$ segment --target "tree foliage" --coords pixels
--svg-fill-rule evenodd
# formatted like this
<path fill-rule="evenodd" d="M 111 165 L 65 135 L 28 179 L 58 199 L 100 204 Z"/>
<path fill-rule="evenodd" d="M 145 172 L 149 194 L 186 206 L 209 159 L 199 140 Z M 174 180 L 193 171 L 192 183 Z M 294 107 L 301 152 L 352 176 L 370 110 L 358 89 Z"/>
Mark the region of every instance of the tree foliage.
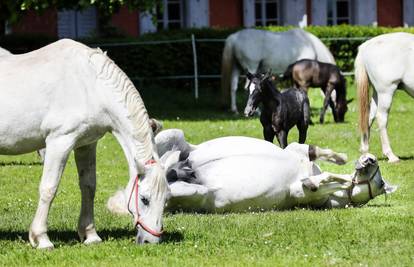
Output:
<path fill-rule="evenodd" d="M 162 4 L 162 0 L 0 0 L 0 21 L 8 21 L 12 23 L 17 22 L 23 14 L 29 10 L 33 10 L 40 13 L 50 8 L 55 8 L 58 10 L 69 9 L 82 10 L 92 6 L 95 6 L 98 10 L 100 16 L 100 20 L 104 20 L 109 19 L 110 16 L 118 11 L 121 6 L 127 6 L 129 9 L 134 10 L 148 11 L 150 12 L 154 11 L 156 6 Z"/>

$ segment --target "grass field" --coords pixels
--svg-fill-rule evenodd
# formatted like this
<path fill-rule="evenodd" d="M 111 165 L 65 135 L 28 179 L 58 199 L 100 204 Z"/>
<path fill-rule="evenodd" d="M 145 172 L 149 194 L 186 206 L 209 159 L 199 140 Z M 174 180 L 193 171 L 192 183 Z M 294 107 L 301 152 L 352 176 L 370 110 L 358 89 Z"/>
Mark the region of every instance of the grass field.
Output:
<path fill-rule="evenodd" d="M 135 246 L 134 239 L 136 234 L 129 217 L 121 217 L 110 214 L 105 207 L 108 197 L 127 182 L 127 165 L 119 146 L 111 135 L 106 135 L 98 146 L 96 209 L 95 216 L 97 229 L 104 242 L 98 245 L 88 247 L 80 244 L 76 233 L 80 204 L 80 195 L 73 154 L 69 160 L 49 216 L 49 235 L 56 248 L 52 251 L 41 251 L 32 249 L 28 242 L 28 229 L 36 209 L 38 196 L 38 186 L 42 168 L 36 153 L 13 157 L 0 156 L 0 266 L 38 265 L 43 266 L 126 266 L 130 265 L 163 266 L 313 266 L 317 265 L 362 266 L 414 266 L 414 128 L 414 101 L 403 92 L 398 92 L 394 101 L 390 117 L 389 131 L 394 152 L 403 159 L 399 164 L 388 164 L 381 154 L 376 124 L 372 133 L 371 152 L 380 157 L 381 172 L 390 183 L 399 185 L 399 189 L 386 199 L 382 195 L 363 207 L 335 210 L 311 210 L 301 209 L 256 213 L 228 214 L 165 214 L 165 241 L 158 245 Z M 241 135 L 262 138 L 262 128 L 257 118 L 247 119 L 219 111 L 214 105 L 214 97 L 202 91 L 200 101 L 195 104 L 189 92 L 162 89 L 142 91 L 143 97 L 151 116 L 164 120 L 164 128 L 182 128 L 189 142 L 197 143 L 220 136 Z M 359 136 L 357 130 L 356 100 L 351 105 L 344 124 L 334 124 L 330 113 L 327 117 L 327 124 L 316 124 L 309 129 L 307 142 L 347 153 L 350 161 L 342 167 L 321 162 L 322 168 L 333 172 L 352 173 L 354 161 L 358 158 Z M 323 102 L 317 89 L 310 92 L 314 123 L 318 121 L 317 112 Z M 297 131 L 293 129 L 288 141 L 297 140 Z M 354 87 L 349 87 L 349 97 L 354 97 Z M 241 108 L 244 97 L 241 92 L 239 99 Z"/>

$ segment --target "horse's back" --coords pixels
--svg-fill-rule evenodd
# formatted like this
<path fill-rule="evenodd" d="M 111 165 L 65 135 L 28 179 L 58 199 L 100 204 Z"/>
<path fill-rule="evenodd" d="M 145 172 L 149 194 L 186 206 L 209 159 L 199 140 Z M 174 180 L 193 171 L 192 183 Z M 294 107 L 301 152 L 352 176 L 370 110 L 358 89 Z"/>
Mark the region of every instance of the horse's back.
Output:
<path fill-rule="evenodd" d="M 96 81 L 96 70 L 90 65 L 88 55 L 90 48 L 71 40 L 61 40 L 37 50 L 24 54 L 6 56 L 0 62 L 0 137 L 8 136 L 0 141 L 0 154 L 16 154 L 28 152 L 44 147 L 44 138 L 51 133 L 61 133 L 70 132 L 76 129 L 80 130 L 86 118 L 91 118 L 96 115 L 97 106 L 94 102 L 97 97 L 93 90 L 89 92 L 85 92 L 94 88 Z"/>
<path fill-rule="evenodd" d="M 373 38 L 365 42 L 359 46 L 358 55 L 361 59 L 371 80 L 375 84 L 383 84 L 386 88 L 390 84 L 396 81 L 401 81 L 408 78 L 408 80 L 403 83 L 414 85 L 414 51 L 414 34 L 400 32 L 394 33 L 384 34 Z"/>
<path fill-rule="evenodd" d="M 251 29 L 243 29 L 229 36 L 226 42 L 232 42 L 235 57 L 238 61 L 241 67 L 246 69 L 250 72 L 256 72 L 259 65 L 262 69 L 266 70 L 270 68 L 274 73 L 283 73 L 288 65 L 297 60 L 303 58 L 315 58 L 316 56 L 315 52 L 310 40 L 302 29 L 297 29 L 281 32 L 274 32 L 265 30 Z"/>

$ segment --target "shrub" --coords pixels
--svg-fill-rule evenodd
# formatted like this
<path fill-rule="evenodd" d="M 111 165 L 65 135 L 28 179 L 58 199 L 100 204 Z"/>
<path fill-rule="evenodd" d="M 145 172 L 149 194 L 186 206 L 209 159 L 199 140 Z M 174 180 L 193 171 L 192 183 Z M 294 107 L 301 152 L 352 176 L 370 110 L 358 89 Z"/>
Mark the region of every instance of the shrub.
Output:
<path fill-rule="evenodd" d="M 202 29 L 185 29 L 146 34 L 138 38 L 118 38 L 104 39 L 92 38 L 80 40 L 88 45 L 95 46 L 100 46 L 103 50 L 107 50 L 110 57 L 134 80 L 153 77 L 182 76 L 193 74 L 193 58 L 191 42 L 191 35 L 194 34 L 196 41 L 198 73 L 202 75 L 209 75 L 220 74 L 222 49 L 224 45 L 223 39 L 240 28 L 227 29 L 223 28 L 204 28 Z M 320 38 L 328 46 L 335 58 L 340 69 L 345 72 L 353 71 L 353 65 L 358 46 L 369 38 L 382 34 L 391 32 L 402 31 L 414 33 L 414 28 L 392 28 L 365 26 L 357 26 L 342 25 L 338 26 L 309 26 L 304 29 Z M 56 40 L 47 36 L 21 35 L 12 35 L 0 38 L 0 45 L 12 52 L 19 53 L 26 52 L 40 47 Z M 293 27 L 272 26 L 261 28 L 272 31 L 284 31 Z M 181 81 L 169 81 L 167 85 L 186 86 L 190 80 Z M 162 41 L 164 40 L 186 40 L 181 42 L 154 44 L 150 41 Z M 203 39 L 218 39 L 215 41 L 204 42 Z M 353 38 L 339 40 L 333 38 Z M 146 42 L 148 43 L 135 44 L 139 42 Z M 113 44 L 124 44 L 118 46 Z M 213 80 L 202 80 L 208 82 Z"/>

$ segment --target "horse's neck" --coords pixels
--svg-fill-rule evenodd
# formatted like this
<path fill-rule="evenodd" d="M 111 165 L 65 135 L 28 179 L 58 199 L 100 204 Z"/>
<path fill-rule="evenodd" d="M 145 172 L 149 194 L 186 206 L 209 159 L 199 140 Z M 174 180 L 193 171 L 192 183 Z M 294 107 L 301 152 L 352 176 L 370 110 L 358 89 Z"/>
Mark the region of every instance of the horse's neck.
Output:
<path fill-rule="evenodd" d="M 98 75 L 99 85 L 106 95 L 104 97 L 111 123 L 110 128 L 120 143 L 130 163 L 134 160 L 131 159 L 146 161 L 152 158 L 156 154 L 152 138 L 152 132 L 149 121 L 148 115 L 143 102 L 138 92 L 133 84 L 122 70 L 100 50 L 93 50 L 90 57 L 92 64 L 96 67 Z"/>
<path fill-rule="evenodd" d="M 279 107 L 281 104 L 281 94 L 274 86 L 271 81 L 267 80 L 266 79 L 263 83 L 264 88 L 263 93 L 263 105 L 267 108 L 274 110 L 272 109 Z"/>

